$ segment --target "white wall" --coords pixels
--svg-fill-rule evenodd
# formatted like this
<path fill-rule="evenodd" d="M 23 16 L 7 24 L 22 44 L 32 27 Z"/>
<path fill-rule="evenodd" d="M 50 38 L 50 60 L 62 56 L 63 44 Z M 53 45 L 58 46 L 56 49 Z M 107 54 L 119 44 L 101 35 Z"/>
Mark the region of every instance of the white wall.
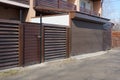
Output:
<path fill-rule="evenodd" d="M 47 16 L 42 18 L 42 22 L 45 23 L 50 24 L 63 25 L 69 26 L 69 15 L 56 15 L 54 16 Z M 36 23 L 40 23 L 40 18 L 33 18 L 32 17 L 31 22 Z"/>

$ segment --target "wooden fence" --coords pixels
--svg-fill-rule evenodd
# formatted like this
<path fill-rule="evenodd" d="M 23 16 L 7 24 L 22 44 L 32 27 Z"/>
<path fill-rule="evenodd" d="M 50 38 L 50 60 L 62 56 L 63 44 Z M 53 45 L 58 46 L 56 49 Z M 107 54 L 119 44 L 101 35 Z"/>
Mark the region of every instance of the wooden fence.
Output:
<path fill-rule="evenodd" d="M 42 28 L 41 26 L 40 28 L 40 24 L 28 23 L 23 23 L 20 28 L 21 36 L 21 53 L 23 53 L 19 56 L 21 56 L 20 60 L 21 65 L 27 65 L 39 63 L 46 61 L 49 61 L 53 59 L 64 58 L 65 58 L 69 56 L 69 28 L 65 26 L 43 24 Z"/>
<path fill-rule="evenodd" d="M 18 27 L 19 23 L 18 21 L 5 20 L 1 20 L 0 18 L 0 69 L 11 67 L 14 67 L 19 65 L 19 25 Z"/>
<path fill-rule="evenodd" d="M 21 23 L 17 21 L 5 20 L 0 20 L 0 69 L 2 69 L 19 66 L 23 66 L 27 65 L 40 63 L 45 61 L 49 61 L 53 59 L 56 59 L 69 57 L 70 50 L 69 41 L 69 32 L 70 28 L 66 26 L 53 25 L 47 24 L 43 24 L 42 28 L 41 26 L 40 28 L 40 24 L 30 23 L 25 23 L 19 24 Z"/>
<path fill-rule="evenodd" d="M 19 23 L 18 21 L 0 20 L 0 69 L 11 67 L 21 66 L 35 64 L 43 62 L 48 61 L 55 59 L 59 59 L 69 57 L 70 53 L 71 37 L 70 29 L 71 30 L 68 26 L 64 26 L 47 24 L 43 24 L 41 28 L 40 25 L 41 24 L 31 23 L 23 23 L 19 26 L 20 21 Z M 105 33 L 102 32 L 104 32 L 102 28 L 99 27 L 101 25 L 97 25 L 98 26 L 96 30 L 96 25 L 95 27 L 94 25 L 95 28 L 91 29 L 87 28 L 80 28 L 79 31 L 77 27 L 76 29 L 74 25 L 72 28 L 72 50 L 73 48 L 75 52 L 72 53 L 72 54 L 78 51 L 79 52 L 83 53 L 86 51 L 91 52 L 104 50 L 103 49 L 105 45 L 105 49 L 108 48 L 110 43 L 103 45 L 105 43 L 102 41 L 109 42 L 110 38 L 109 37 L 105 38 L 105 40 L 101 40 L 105 37 L 102 35 L 109 36 L 109 31 L 105 31 Z M 118 32 L 114 32 L 112 33 L 113 39 L 113 43 L 115 47 L 119 45 L 120 45 L 120 33 Z M 76 39 L 78 43 L 74 45 L 73 46 L 73 42 L 77 42 L 75 41 Z M 82 47 L 79 43 L 80 43 L 80 41 L 83 46 Z M 76 32 L 80 33 L 79 36 Z M 82 39 L 81 37 L 82 35 Z M 91 47 L 92 45 L 92 49 Z"/>
<path fill-rule="evenodd" d="M 112 34 L 112 46 L 113 48 L 118 47 L 120 47 L 120 31 L 113 31 Z"/>

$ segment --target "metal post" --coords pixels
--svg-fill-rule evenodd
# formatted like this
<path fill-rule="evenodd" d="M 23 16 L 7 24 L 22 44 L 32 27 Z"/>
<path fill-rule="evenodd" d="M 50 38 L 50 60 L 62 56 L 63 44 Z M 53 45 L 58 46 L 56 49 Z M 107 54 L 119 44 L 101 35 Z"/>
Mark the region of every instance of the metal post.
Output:
<path fill-rule="evenodd" d="M 22 23 L 23 19 L 23 12 L 21 8 L 20 10 L 20 20 Z"/>
<path fill-rule="evenodd" d="M 40 13 L 40 64 L 42 61 L 42 13 Z"/>
<path fill-rule="evenodd" d="M 103 8 L 104 0 L 101 0 L 101 7 L 102 15 L 100 16 L 103 16 Z"/>
<path fill-rule="evenodd" d="M 60 0 L 58 0 L 58 8 L 60 8 Z"/>
<path fill-rule="evenodd" d="M 42 13 L 40 13 L 40 27 L 42 27 Z"/>

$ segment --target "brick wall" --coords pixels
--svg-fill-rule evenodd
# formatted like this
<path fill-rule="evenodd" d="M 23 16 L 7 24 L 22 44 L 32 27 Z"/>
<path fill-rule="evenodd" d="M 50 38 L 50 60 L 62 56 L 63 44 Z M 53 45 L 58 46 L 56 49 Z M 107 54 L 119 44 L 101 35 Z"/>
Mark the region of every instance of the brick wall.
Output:
<path fill-rule="evenodd" d="M 113 31 L 112 34 L 112 46 L 113 48 L 118 47 L 120 47 L 120 31 Z"/>

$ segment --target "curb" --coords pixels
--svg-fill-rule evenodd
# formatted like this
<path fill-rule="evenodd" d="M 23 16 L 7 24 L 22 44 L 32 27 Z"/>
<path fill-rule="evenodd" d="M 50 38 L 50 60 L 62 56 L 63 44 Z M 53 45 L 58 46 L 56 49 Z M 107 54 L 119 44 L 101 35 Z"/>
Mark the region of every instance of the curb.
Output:
<path fill-rule="evenodd" d="M 91 53 L 79 55 L 71 57 L 72 58 L 79 59 L 83 59 L 93 57 L 102 55 L 108 53 L 108 51 L 98 51 L 100 52 Z"/>

